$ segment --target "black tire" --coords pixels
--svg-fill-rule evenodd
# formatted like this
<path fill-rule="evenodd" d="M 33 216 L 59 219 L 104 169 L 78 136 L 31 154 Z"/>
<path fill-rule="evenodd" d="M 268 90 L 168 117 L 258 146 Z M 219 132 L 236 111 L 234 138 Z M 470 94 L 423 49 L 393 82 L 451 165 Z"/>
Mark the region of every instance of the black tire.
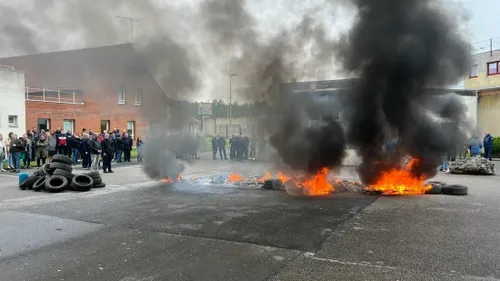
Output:
<path fill-rule="evenodd" d="M 442 194 L 463 196 L 468 194 L 468 187 L 463 185 L 444 185 L 442 188 L 443 192 L 444 193 Z"/>
<path fill-rule="evenodd" d="M 45 189 L 49 192 L 55 193 L 64 191 L 68 186 L 69 181 L 64 177 L 59 175 L 54 175 L 49 177 L 48 177 L 45 182 Z"/>
<path fill-rule="evenodd" d="M 71 189 L 75 191 L 85 192 L 90 190 L 93 186 L 94 185 L 94 181 L 90 176 L 82 174 L 78 175 L 75 175 L 71 183 Z"/>
<path fill-rule="evenodd" d="M 71 182 L 74 176 L 75 175 L 67 171 L 60 169 L 56 169 L 53 174 L 54 175 L 59 175 L 65 177 L 70 182 Z"/>
<path fill-rule="evenodd" d="M 34 171 L 32 175 L 37 176 L 45 176 L 45 174 L 42 169 L 41 166 L 38 170 Z"/>
<path fill-rule="evenodd" d="M 72 159 L 69 157 L 65 155 L 57 154 L 52 157 L 52 161 L 54 162 L 68 165 L 72 165 L 73 163 Z"/>
<path fill-rule="evenodd" d="M 94 184 L 93 188 L 103 188 L 107 185 L 105 183 L 102 183 L 98 184 Z"/>
<path fill-rule="evenodd" d="M 47 176 L 51 176 L 53 174 L 54 170 L 54 169 L 51 168 L 51 163 L 48 163 L 44 164 L 41 168 L 43 173 Z"/>
<path fill-rule="evenodd" d="M 427 190 L 426 190 L 425 194 L 441 194 L 443 193 L 443 189 L 441 184 L 437 183 L 430 183 L 432 187 L 431 189 Z"/>
<path fill-rule="evenodd" d="M 102 182 L 102 178 L 99 177 L 99 178 L 92 179 L 94 180 L 94 185 L 100 184 L 104 183 Z"/>
<path fill-rule="evenodd" d="M 39 178 L 33 185 L 33 190 L 38 192 L 43 190 L 45 186 L 45 183 L 48 178 L 48 176 L 42 176 L 44 177 L 39 177 Z"/>
<path fill-rule="evenodd" d="M 40 178 L 40 176 L 32 175 L 30 176 L 20 184 L 19 183 L 19 188 L 22 190 L 28 189 L 32 189 L 33 188 L 33 184 Z"/>
<path fill-rule="evenodd" d="M 50 168 L 53 170 L 59 169 L 64 170 L 70 173 L 73 171 L 73 167 L 70 165 L 56 162 L 52 162 L 50 165 Z"/>
<path fill-rule="evenodd" d="M 87 175 L 91 177 L 92 179 L 96 179 L 101 177 L 100 173 L 97 171 L 93 171 L 95 172 L 84 173 Z"/>

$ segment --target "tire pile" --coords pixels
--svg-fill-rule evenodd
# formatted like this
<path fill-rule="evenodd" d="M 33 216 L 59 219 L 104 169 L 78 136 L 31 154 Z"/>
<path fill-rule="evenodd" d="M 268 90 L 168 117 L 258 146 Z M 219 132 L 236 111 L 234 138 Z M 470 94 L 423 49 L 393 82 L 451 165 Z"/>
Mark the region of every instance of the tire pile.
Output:
<path fill-rule="evenodd" d="M 94 188 L 102 188 L 106 186 L 103 182 L 99 172 L 92 172 L 84 174 L 73 174 L 72 159 L 64 155 L 55 155 L 52 159 L 52 163 L 45 164 L 37 170 L 19 185 L 20 189 L 23 190 L 45 191 L 53 193 L 58 193 L 67 190 L 82 192 L 86 192 Z"/>
<path fill-rule="evenodd" d="M 433 187 L 427 191 L 426 190 L 426 194 L 443 194 L 447 195 L 464 196 L 468 194 L 468 187 L 463 185 L 453 184 L 448 184 L 443 182 L 435 181 L 431 181 L 427 183 Z"/>

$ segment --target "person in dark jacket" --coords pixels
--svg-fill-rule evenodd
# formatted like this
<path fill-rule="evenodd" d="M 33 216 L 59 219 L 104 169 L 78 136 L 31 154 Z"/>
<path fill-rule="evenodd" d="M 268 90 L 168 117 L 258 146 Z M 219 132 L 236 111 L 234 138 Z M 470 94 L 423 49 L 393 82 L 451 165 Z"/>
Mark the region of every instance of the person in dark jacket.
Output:
<path fill-rule="evenodd" d="M 12 139 L 10 143 L 10 148 L 9 150 L 12 156 L 13 164 L 13 168 L 12 172 L 16 172 L 19 173 L 21 168 L 20 157 L 21 153 L 25 151 L 25 144 L 22 139 L 19 139 L 16 134 L 12 134 Z"/>
<path fill-rule="evenodd" d="M 242 143 L 243 141 L 242 147 L 243 151 L 243 155 L 242 159 L 248 159 L 249 153 L 250 139 L 245 135 L 243 135 L 242 138 Z"/>
<path fill-rule="evenodd" d="M 211 140 L 212 144 L 213 160 L 216 160 L 218 145 L 219 143 L 218 144 L 218 139 L 215 135 Z"/>
<path fill-rule="evenodd" d="M 66 139 L 68 140 L 68 146 L 72 151 L 72 155 L 73 165 L 74 165 L 78 164 L 78 160 L 80 155 L 81 139 L 76 133 Z"/>
<path fill-rule="evenodd" d="M 118 131 L 115 133 L 114 148 L 115 152 L 116 150 L 116 157 L 117 163 L 121 163 L 122 161 L 122 154 L 124 146 L 122 137 L 120 135 Z M 111 147 L 112 152 L 113 151 L 113 147 Z M 109 135 L 108 138 L 109 140 Z"/>
<path fill-rule="evenodd" d="M 493 144 L 494 140 L 490 133 L 486 132 L 485 135 L 483 142 L 484 146 L 485 154 L 485 156 L 488 160 L 492 161 L 492 156 Z"/>
<path fill-rule="evenodd" d="M 89 139 L 89 135 L 85 133 L 83 133 L 80 145 L 80 149 L 79 150 L 81 155 L 82 161 L 82 166 L 85 170 L 86 169 L 90 168 L 90 154 Z"/>
<path fill-rule="evenodd" d="M 130 155 L 131 157 L 131 152 L 133 144 L 133 139 L 127 134 L 129 133 L 124 133 L 122 139 L 123 143 L 124 161 L 125 162 L 131 162 Z"/>
<path fill-rule="evenodd" d="M 237 138 L 233 135 L 232 135 L 229 141 L 230 145 L 230 158 L 231 160 L 235 160 L 236 158 L 236 146 Z"/>
<path fill-rule="evenodd" d="M 103 164 L 103 172 L 106 173 L 113 173 L 111 166 L 112 154 L 112 148 L 111 143 L 109 139 L 109 135 L 107 132 L 104 136 L 104 138 L 101 143 L 102 150 Z"/>
<path fill-rule="evenodd" d="M 101 144 L 97 139 L 97 134 L 93 134 L 90 138 L 89 145 L 89 153 L 91 157 L 91 161 L 90 165 L 92 171 L 96 171 L 98 167 L 99 159 L 99 155 L 101 154 L 102 150 Z"/>
<path fill-rule="evenodd" d="M 227 160 L 226 148 L 226 140 L 223 136 L 219 135 L 218 140 L 218 147 L 221 160 L 223 159 Z"/>
<path fill-rule="evenodd" d="M 72 158 L 73 152 L 72 147 L 70 147 L 69 143 L 69 139 L 71 139 L 73 135 L 70 130 L 67 130 L 66 135 L 65 133 L 66 139 L 67 144 L 65 150 L 65 155 L 71 158 Z"/>

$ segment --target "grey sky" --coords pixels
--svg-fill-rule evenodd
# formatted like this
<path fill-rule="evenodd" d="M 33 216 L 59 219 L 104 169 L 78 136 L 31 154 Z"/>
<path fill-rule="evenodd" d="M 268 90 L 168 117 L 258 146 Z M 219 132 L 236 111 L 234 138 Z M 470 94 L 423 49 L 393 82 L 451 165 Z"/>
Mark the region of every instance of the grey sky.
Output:
<path fill-rule="evenodd" d="M 500 17 L 497 15 L 500 10 L 500 1 L 496 0 L 460 0 L 465 8 L 470 14 L 471 18 L 468 24 L 467 32 L 470 38 L 473 42 L 485 40 L 496 37 L 500 37 L 500 33 L 498 29 L 500 25 Z"/>

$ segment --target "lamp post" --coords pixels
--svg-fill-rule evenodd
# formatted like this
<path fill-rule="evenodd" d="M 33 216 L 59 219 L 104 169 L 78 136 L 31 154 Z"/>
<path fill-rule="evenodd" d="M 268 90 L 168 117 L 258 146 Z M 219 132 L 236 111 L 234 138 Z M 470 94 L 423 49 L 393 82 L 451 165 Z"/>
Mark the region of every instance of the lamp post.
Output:
<path fill-rule="evenodd" d="M 233 73 L 229 75 L 229 103 L 228 107 L 229 113 L 229 124 L 231 128 L 232 122 L 232 77 L 236 77 L 237 75 Z"/>

